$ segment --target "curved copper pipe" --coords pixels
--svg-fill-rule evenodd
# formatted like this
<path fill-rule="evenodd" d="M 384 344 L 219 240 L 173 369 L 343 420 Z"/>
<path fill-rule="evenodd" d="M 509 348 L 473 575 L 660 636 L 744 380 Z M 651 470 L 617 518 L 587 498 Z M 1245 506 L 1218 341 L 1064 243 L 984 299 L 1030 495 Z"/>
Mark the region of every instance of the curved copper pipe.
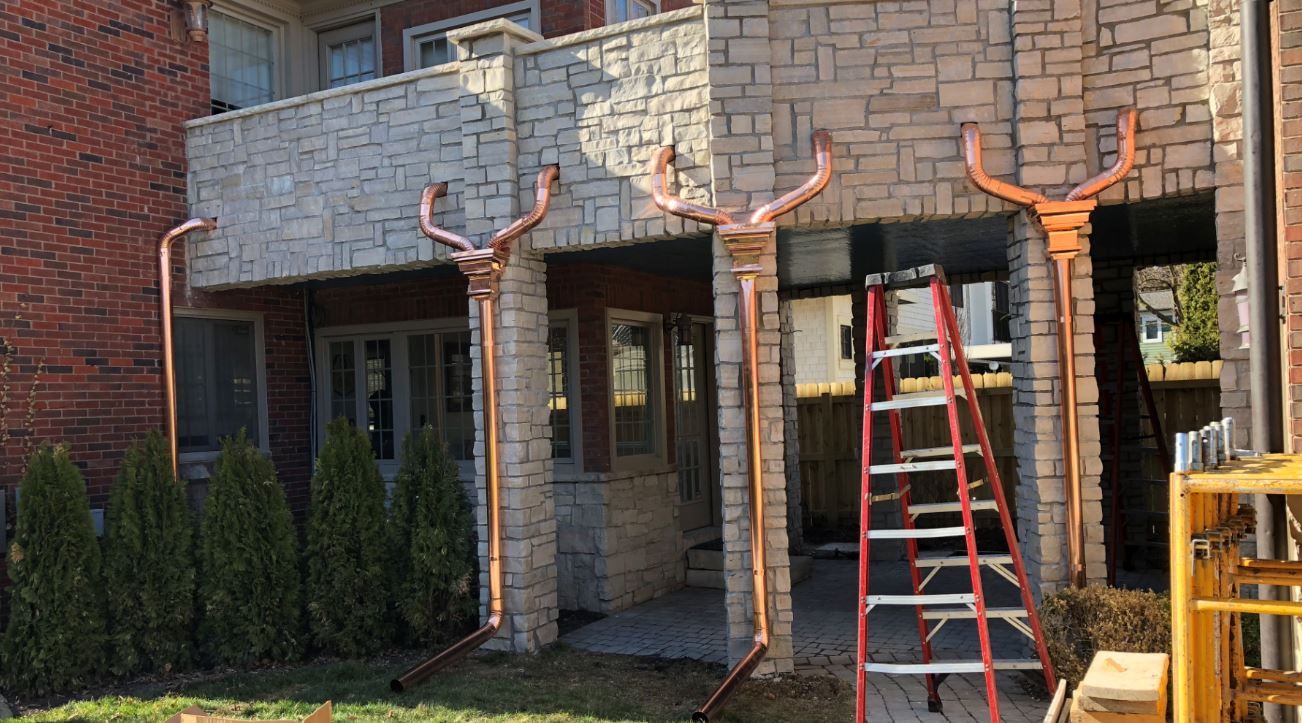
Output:
<path fill-rule="evenodd" d="M 536 181 L 535 193 L 536 197 L 535 205 L 530 212 L 496 233 L 489 242 L 491 247 L 500 251 L 509 256 L 512 242 L 537 225 L 545 216 L 549 209 L 551 198 L 551 184 L 559 178 L 559 165 L 548 165 L 539 171 Z"/>
<path fill-rule="evenodd" d="M 429 184 L 423 191 L 420 202 L 419 213 L 419 223 L 421 231 L 428 237 L 457 251 L 470 251 L 475 249 L 469 239 L 435 225 L 433 220 L 435 200 L 446 196 L 448 184 L 441 182 Z"/>
<path fill-rule="evenodd" d="M 963 141 L 966 172 L 969 178 L 978 189 L 988 194 L 1021 206 L 1029 206 L 1050 201 L 1047 197 L 1030 190 L 992 178 L 985 172 L 982 159 L 981 136 L 978 124 L 970 122 L 962 124 L 961 131 Z"/>
<path fill-rule="evenodd" d="M 744 267 L 736 273 L 740 286 L 740 308 L 743 336 L 743 399 L 748 450 L 747 458 L 752 566 L 752 598 L 755 635 L 753 648 L 728 674 L 717 689 L 693 716 L 693 721 L 705 723 L 722 707 L 744 680 L 748 678 L 767 653 L 770 636 L 770 625 L 768 605 L 766 524 L 761 437 L 762 422 L 759 407 L 760 393 L 758 356 L 758 306 L 756 298 L 756 283 L 759 267 Z"/>
<path fill-rule="evenodd" d="M 673 146 L 663 146 L 653 156 L 651 166 L 651 183 L 653 200 L 660 209 L 674 215 L 717 226 L 731 224 L 734 220 L 731 214 L 723 210 L 689 202 L 667 191 L 665 185 L 665 177 L 667 165 L 674 160 L 676 155 Z"/>
<path fill-rule="evenodd" d="M 1137 111 L 1133 108 L 1124 108 L 1118 111 L 1116 123 L 1117 157 L 1112 167 L 1079 185 L 1067 194 L 1065 200 L 1070 201 L 1084 200 L 1092 197 L 1118 182 L 1130 172 L 1134 165 L 1135 151 L 1134 138 L 1137 120 Z"/>
<path fill-rule="evenodd" d="M 824 189 L 831 178 L 831 154 L 830 150 L 831 136 L 826 130 L 818 130 L 813 133 L 813 146 L 817 167 L 815 174 L 799 187 L 788 193 L 755 210 L 750 217 L 750 223 L 755 224 L 769 222 L 782 215 L 807 202 Z"/>
<path fill-rule="evenodd" d="M 192 218 L 166 232 L 159 241 L 158 248 L 160 300 L 160 318 L 162 334 L 163 369 L 163 382 L 165 394 L 165 423 L 173 478 L 179 477 L 179 449 L 177 423 L 177 408 L 173 335 L 172 287 L 171 272 L 171 247 L 174 242 L 191 232 L 199 230 L 212 231 L 216 226 L 217 218 Z"/>

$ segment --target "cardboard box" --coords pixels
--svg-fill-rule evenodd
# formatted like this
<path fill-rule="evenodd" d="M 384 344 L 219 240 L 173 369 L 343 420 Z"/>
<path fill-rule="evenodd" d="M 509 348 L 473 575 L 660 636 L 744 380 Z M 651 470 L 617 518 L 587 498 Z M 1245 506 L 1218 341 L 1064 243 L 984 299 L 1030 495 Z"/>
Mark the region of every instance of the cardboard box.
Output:
<path fill-rule="evenodd" d="M 193 706 L 169 718 L 165 723 L 332 723 L 332 701 L 327 701 L 315 711 L 301 721 L 288 719 L 272 720 L 262 720 L 234 719 L 207 715 L 199 706 Z"/>

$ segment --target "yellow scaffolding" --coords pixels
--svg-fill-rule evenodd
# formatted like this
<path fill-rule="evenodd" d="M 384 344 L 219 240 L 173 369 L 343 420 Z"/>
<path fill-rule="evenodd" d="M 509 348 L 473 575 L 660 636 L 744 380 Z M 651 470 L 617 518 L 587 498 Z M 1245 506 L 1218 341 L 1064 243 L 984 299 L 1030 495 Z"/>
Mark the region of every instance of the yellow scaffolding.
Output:
<path fill-rule="evenodd" d="M 1265 670 L 1245 666 L 1240 618 L 1244 613 L 1302 617 L 1302 602 L 1244 599 L 1239 595 L 1242 585 L 1296 587 L 1302 585 L 1302 562 L 1244 558 L 1239 545 L 1255 530 L 1252 506 L 1239 501 L 1254 494 L 1302 494 L 1302 455 L 1277 454 L 1237 459 L 1231 447 L 1232 420 L 1197 431 L 1176 436 L 1176 471 L 1171 475 L 1170 496 L 1171 589 L 1173 648 L 1173 710 L 1175 723 L 1246 721 L 1257 716 L 1257 702 L 1302 706 L 1302 672 Z"/>

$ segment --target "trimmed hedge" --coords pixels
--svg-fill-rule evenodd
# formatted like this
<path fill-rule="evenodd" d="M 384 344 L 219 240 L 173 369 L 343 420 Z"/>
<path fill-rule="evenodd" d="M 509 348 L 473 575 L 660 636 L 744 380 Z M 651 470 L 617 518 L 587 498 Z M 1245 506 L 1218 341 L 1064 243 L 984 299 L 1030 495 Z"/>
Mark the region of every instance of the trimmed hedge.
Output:
<path fill-rule="evenodd" d="M 461 632 L 475 618 L 477 610 L 475 569 L 474 522 L 456 464 L 449 458 L 445 444 L 432 427 L 428 425 L 406 437 L 394 494 L 390 531 L 392 587 L 404 641 L 416 645 L 443 642 Z"/>
<path fill-rule="evenodd" d="M 341 416 L 328 426 L 326 439 L 318 459 L 311 485 L 311 501 L 306 550 L 308 617 L 313 642 L 324 652 L 349 658 L 372 654 L 383 648 L 391 638 L 387 615 L 385 559 L 385 490 L 368 436 Z"/>
<path fill-rule="evenodd" d="M 17 693 L 39 695 L 77 690 L 97 681 L 105 662 L 105 615 L 101 571 L 101 552 L 95 532 L 83 478 L 64 447 L 43 444 L 33 453 L 20 486 L 20 504 L 15 539 L 10 550 L 8 570 L 12 583 L 8 623 L 0 649 L 6 683 Z"/>
<path fill-rule="evenodd" d="M 168 673 L 187 668 L 193 661 L 193 628 L 195 620 L 195 590 L 194 529 L 182 485 L 172 475 L 170 455 L 166 440 L 156 430 L 127 451 L 108 506 L 104 568 L 110 626 L 110 670 L 121 677 L 142 673 Z"/>
<path fill-rule="evenodd" d="M 210 487 L 201 529 L 201 635 L 206 653 L 217 663 L 236 665 L 293 659 L 302 653 L 300 586 L 296 539 L 291 515 L 273 463 L 261 454 L 242 429 L 236 437 L 223 439 Z"/>
<path fill-rule="evenodd" d="M 1148 591 L 1125 590 L 1098 586 L 1089 586 L 1081 589 L 1066 589 L 1045 598 L 1040 610 L 1041 622 L 1050 656 L 1058 678 L 1067 680 L 1071 689 L 1079 684 L 1095 655 L 1099 650 L 1146 653 L 1171 653 L 1170 605 L 1168 596 Z"/>

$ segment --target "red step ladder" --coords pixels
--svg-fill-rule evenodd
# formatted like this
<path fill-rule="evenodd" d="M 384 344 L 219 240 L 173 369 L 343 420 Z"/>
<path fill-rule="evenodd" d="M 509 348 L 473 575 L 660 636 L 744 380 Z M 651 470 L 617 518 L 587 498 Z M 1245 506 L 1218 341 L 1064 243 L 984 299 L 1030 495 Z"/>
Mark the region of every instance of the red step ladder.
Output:
<path fill-rule="evenodd" d="M 1000 721 L 996 674 L 1000 670 L 1042 670 L 1049 692 L 1055 689 L 1054 677 L 994 457 L 979 408 L 942 268 L 936 264 L 903 271 L 866 277 L 868 288 L 862 438 L 862 477 L 856 721 L 862 723 L 867 718 L 866 687 L 868 674 L 925 675 L 929 710 L 939 712 L 942 706 L 938 688 L 949 674 L 983 674 L 991 723 Z M 868 614 L 879 606 L 913 606 L 920 640 L 920 663 L 873 662 L 868 651 Z M 928 286 L 934 310 L 935 333 L 887 336 L 886 290 Z M 874 540 L 904 540 L 912 585 L 912 595 L 869 594 L 870 544 Z M 905 450 L 902 437 L 901 413 L 912 408 L 946 406 L 951 445 Z M 912 355 L 929 355 L 938 360 L 943 389 L 896 395 L 893 359 Z M 948 621 L 974 620 L 981 649 L 980 659 L 935 659 L 931 640 Z M 996 659 L 991 648 L 989 619 L 1002 620 L 1032 640 L 1038 659 Z M 951 471 L 955 474 L 954 501 L 911 504 L 910 474 Z M 980 512 L 997 512 L 1009 551 L 990 554 L 978 551 L 973 514 Z M 1021 607 L 987 608 L 982 577 L 983 567 L 1019 588 Z M 948 568 L 964 568 L 970 573 L 971 593 L 929 594 L 926 588 Z M 889 420 L 893 455 L 891 463 L 873 464 L 873 423 L 875 413 L 885 413 Z M 903 527 L 896 529 L 871 529 L 872 504 L 898 501 Z M 966 555 L 920 556 L 918 540 L 964 539 Z M 958 513 L 962 525 L 917 526 L 920 517 Z M 969 483 L 968 458 L 980 457 L 986 477 Z M 974 443 L 964 443 L 960 421 L 964 407 L 977 437 Z M 874 479 L 895 477 L 895 487 L 887 492 L 874 487 Z M 984 484 L 992 493 L 989 499 L 976 499 L 971 492 Z M 883 399 L 873 399 L 879 377 Z"/>

